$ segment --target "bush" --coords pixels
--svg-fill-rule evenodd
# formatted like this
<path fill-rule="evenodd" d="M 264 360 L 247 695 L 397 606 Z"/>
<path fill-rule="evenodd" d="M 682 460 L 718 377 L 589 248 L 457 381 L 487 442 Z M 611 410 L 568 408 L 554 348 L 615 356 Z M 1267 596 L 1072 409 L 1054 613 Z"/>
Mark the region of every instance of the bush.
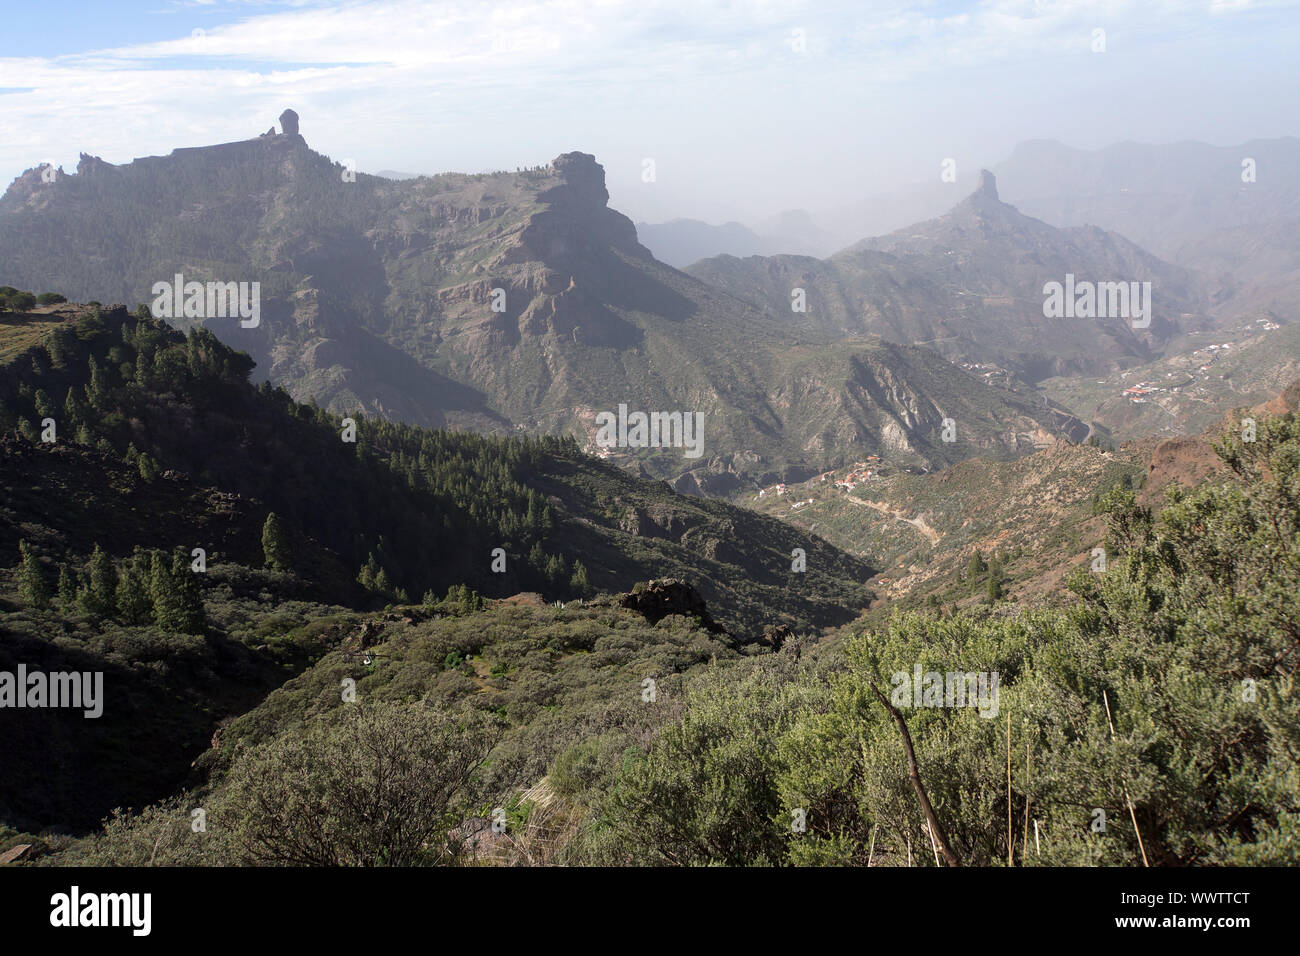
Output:
<path fill-rule="evenodd" d="M 232 769 L 226 811 L 238 852 L 246 862 L 262 865 L 392 866 L 455 862 L 464 837 L 455 831 L 470 807 L 485 796 L 476 790 L 477 778 L 498 733 L 481 715 L 438 713 L 420 704 L 358 703 L 242 756 Z"/>

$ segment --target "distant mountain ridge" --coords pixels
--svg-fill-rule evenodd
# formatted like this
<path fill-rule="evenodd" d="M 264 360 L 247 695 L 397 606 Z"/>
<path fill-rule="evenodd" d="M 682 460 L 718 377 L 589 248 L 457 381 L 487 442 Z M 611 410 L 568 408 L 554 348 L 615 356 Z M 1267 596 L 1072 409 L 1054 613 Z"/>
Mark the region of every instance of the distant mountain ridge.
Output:
<path fill-rule="evenodd" d="M 721 254 L 737 256 L 787 254 L 825 255 L 837 248 L 834 239 L 818 227 L 804 211 L 789 211 L 766 221 L 754 229 L 733 220 L 718 226 L 689 218 L 680 218 L 661 223 L 638 222 L 636 226 L 639 241 L 649 249 L 657 259 L 677 268 L 684 268 L 699 260 Z"/>
<path fill-rule="evenodd" d="M 288 392 L 341 413 L 360 411 L 421 425 L 575 435 L 593 452 L 597 413 L 619 407 L 701 413 L 705 422 L 705 456 L 692 462 L 675 450 L 613 449 L 612 459 L 708 493 L 726 493 L 746 483 L 804 474 L 868 452 L 891 449 L 904 464 L 932 467 L 973 454 L 1019 455 L 1025 434 L 1056 433 L 1059 416 L 1043 402 L 988 388 L 925 352 L 882 351 L 877 340 L 792 324 L 784 317 L 660 263 L 639 243 L 632 220 L 609 208 L 603 169 L 589 153 L 565 153 L 546 166 L 510 173 L 439 175 L 398 182 L 353 172 L 315 152 L 298 133 L 181 151 L 116 167 L 84 155 L 75 176 L 28 171 L 0 198 L 0 259 L 13 286 L 61 289 L 73 298 L 149 302 L 153 283 L 171 279 L 260 282 L 261 322 L 253 329 L 223 318 L 176 320 L 179 326 L 203 321 L 233 347 L 244 349 Z M 942 442 L 938 431 L 948 417 L 961 423 L 958 442 Z"/>
<path fill-rule="evenodd" d="M 1122 237 L 1093 227 L 1062 230 L 1022 214 L 999 198 L 995 176 L 985 170 L 978 189 L 943 216 L 873 239 L 866 239 L 825 260 L 790 256 L 708 259 L 689 268 L 689 273 L 758 305 L 788 297 L 793 287 L 807 291 L 806 325 L 843 334 L 873 333 L 890 340 L 933 348 L 950 360 L 1001 365 L 1031 382 L 1052 375 L 1093 372 L 1146 361 L 1178 331 L 1205 326 L 1203 282 L 1194 274 L 1156 258 Z M 1087 282 L 1152 282 L 1153 299 L 1149 328 L 1135 328 L 1135 317 L 1051 318 L 1044 315 L 1044 288 L 1048 282 L 1065 282 L 1068 275 Z"/>

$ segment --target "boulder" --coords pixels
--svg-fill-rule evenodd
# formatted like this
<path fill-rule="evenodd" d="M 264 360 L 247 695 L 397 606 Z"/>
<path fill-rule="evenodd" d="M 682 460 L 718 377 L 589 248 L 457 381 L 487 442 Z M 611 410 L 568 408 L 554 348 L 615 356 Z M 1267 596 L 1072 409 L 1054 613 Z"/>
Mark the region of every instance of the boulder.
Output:
<path fill-rule="evenodd" d="M 642 589 L 620 595 L 619 606 L 639 613 L 653 624 L 672 614 L 699 618 L 707 629 L 714 632 L 723 632 L 723 628 L 714 621 L 708 612 L 706 603 L 691 585 L 679 579 L 668 578 L 649 581 Z"/>
<path fill-rule="evenodd" d="M 789 627 L 785 625 L 774 625 L 768 627 L 763 634 L 762 641 L 770 646 L 773 652 L 778 652 L 793 635 Z"/>

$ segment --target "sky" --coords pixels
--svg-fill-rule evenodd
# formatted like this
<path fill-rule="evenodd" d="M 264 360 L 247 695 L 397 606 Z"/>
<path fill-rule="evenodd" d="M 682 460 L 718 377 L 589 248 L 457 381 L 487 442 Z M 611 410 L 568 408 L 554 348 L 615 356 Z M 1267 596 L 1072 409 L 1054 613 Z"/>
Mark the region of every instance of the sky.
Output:
<path fill-rule="evenodd" d="M 286 106 L 300 113 L 302 134 L 313 148 L 362 171 L 466 172 L 540 165 L 571 149 L 594 153 L 606 170 L 612 205 L 639 222 L 681 217 L 754 223 L 783 209 L 821 209 L 938 177 L 945 159 L 955 159 L 960 174 L 1003 160 L 1023 139 L 1050 138 L 1086 150 L 1124 141 L 1160 143 L 1196 140 L 1222 146 L 1300 133 L 1300 0 L 985 0 L 981 2 L 757 0 L 453 0 L 112 0 L 44 0 L 6 6 L 6 56 L 0 58 L 0 179 L 5 185 L 24 170 L 48 161 L 72 171 L 82 151 L 115 163 L 192 146 L 249 138 L 269 129 Z"/>

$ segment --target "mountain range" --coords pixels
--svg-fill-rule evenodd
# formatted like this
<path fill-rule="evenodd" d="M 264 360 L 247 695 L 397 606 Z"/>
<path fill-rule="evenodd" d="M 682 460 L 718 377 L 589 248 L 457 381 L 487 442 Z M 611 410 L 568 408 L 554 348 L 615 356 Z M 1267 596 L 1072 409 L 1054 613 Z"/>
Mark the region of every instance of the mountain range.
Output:
<path fill-rule="evenodd" d="M 929 469 L 976 454 L 1017 455 L 1054 436 L 1087 434 L 1087 427 L 1032 394 L 992 388 L 913 342 L 934 343 L 929 322 L 918 332 L 916 315 L 954 300 L 947 283 L 899 291 L 900 322 L 828 321 L 816 295 L 809 321 L 792 321 L 790 288 L 778 283 L 758 292 L 705 281 L 659 262 L 639 242 L 631 220 L 609 208 L 602 167 L 587 153 L 565 153 L 545 166 L 509 173 L 443 175 L 395 181 L 352 172 L 309 148 L 301 134 L 294 132 L 141 159 L 119 168 L 84 154 L 75 174 L 29 169 L 0 198 L 0 255 L 17 286 L 62 290 L 73 298 L 149 302 L 159 281 L 258 282 L 261 296 L 260 324 L 247 328 L 230 318 L 176 318 L 181 328 L 202 321 L 233 346 L 248 352 L 272 382 L 337 413 L 361 412 L 420 425 L 575 436 L 594 452 L 597 415 L 618 409 L 702 414 L 705 455 L 693 462 L 676 449 L 605 449 L 613 459 L 693 491 L 727 493 L 751 484 L 804 475 L 870 453 L 886 452 L 904 464 Z M 1115 333 L 1121 341 L 1111 352 L 1143 357 L 1141 341 Z M 955 442 L 943 439 L 945 420 L 958 424 Z"/>
<path fill-rule="evenodd" d="M 1119 143 L 1097 150 L 1077 149 L 1051 139 L 1020 142 L 1006 159 L 992 166 L 1004 196 L 1025 214 L 1057 227 L 1095 226 L 1115 232 L 1169 262 L 1200 273 L 1211 290 L 1215 311 L 1227 318 L 1256 311 L 1269 311 L 1294 322 L 1300 255 L 1296 239 L 1300 231 L 1300 140 L 1285 136 L 1220 147 L 1194 141 L 1166 144 Z M 745 226 L 693 226 L 689 243 L 670 242 L 673 224 L 646 224 L 637 228 L 662 243 L 665 254 L 693 259 L 681 265 L 718 255 L 744 256 L 777 252 L 805 253 L 826 257 L 869 236 L 879 236 L 940 215 L 978 182 L 960 163 L 950 179 L 942 177 L 802 214 L 818 248 L 761 249 L 734 239 Z"/>
<path fill-rule="evenodd" d="M 1000 200 L 995 177 L 985 170 L 978 189 L 943 216 L 873 239 L 866 239 L 825 260 L 791 256 L 736 258 L 723 255 L 690 265 L 688 273 L 759 305 L 796 287 L 806 289 L 808 304 L 804 325 L 841 335 L 868 333 L 931 348 L 953 361 L 996 364 L 1031 382 L 1065 373 L 1089 374 L 1150 360 L 1175 334 L 1209 325 L 1204 290 L 1196 275 L 1161 260 L 1118 235 L 1093 227 L 1058 229 L 1024 214 Z M 1044 287 L 1051 282 L 1066 283 L 1068 275 L 1083 283 L 1151 283 L 1151 313 L 1144 329 L 1133 315 L 1086 318 L 1046 317 Z"/>

